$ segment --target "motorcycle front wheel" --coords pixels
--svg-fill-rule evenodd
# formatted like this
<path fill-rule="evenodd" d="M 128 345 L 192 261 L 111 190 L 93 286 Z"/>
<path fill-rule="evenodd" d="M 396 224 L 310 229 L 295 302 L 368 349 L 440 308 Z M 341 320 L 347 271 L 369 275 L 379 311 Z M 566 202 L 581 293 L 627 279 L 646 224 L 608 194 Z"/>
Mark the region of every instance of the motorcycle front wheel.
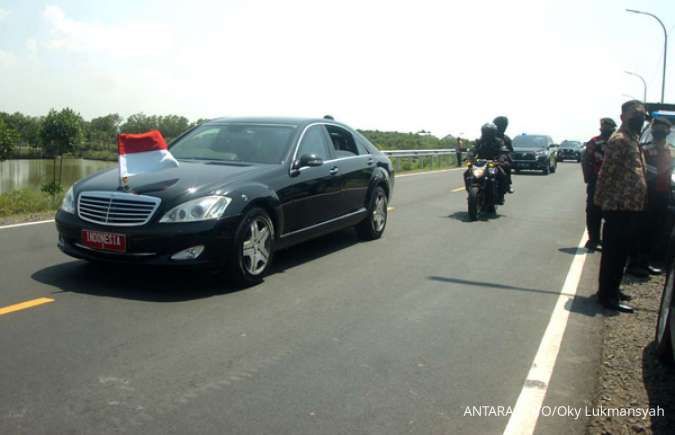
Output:
<path fill-rule="evenodd" d="M 467 199 L 468 205 L 468 210 L 469 220 L 473 221 L 477 220 L 478 216 L 478 202 L 479 188 L 476 186 L 471 186 L 468 191 L 468 195 Z"/>

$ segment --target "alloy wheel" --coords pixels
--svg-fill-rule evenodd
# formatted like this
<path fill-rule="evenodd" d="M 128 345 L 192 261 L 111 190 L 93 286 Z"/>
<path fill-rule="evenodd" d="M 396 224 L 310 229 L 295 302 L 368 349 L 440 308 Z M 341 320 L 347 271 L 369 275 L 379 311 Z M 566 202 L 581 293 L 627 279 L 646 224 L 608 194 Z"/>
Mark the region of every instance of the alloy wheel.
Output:
<path fill-rule="evenodd" d="M 386 196 L 383 192 L 379 192 L 375 200 L 375 204 L 372 216 L 372 220 L 373 228 L 376 232 L 382 231 L 386 223 L 387 215 L 387 200 Z"/>
<path fill-rule="evenodd" d="M 269 221 L 260 216 L 256 216 L 250 223 L 246 238 L 242 245 L 242 255 L 244 267 L 249 274 L 255 276 L 260 275 L 266 268 L 270 260 L 272 227 Z"/>

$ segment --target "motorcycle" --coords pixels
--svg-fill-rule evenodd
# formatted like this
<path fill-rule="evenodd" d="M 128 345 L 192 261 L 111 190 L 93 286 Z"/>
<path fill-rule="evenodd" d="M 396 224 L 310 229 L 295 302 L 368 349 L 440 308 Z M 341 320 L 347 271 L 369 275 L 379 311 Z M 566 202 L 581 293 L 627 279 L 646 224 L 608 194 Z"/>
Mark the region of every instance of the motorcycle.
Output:
<path fill-rule="evenodd" d="M 464 176 L 466 190 L 468 194 L 467 200 L 468 204 L 468 213 L 471 221 L 477 220 L 479 215 L 483 213 L 496 214 L 496 205 L 503 203 L 499 195 L 497 175 L 500 169 L 496 161 L 479 159 L 475 161 L 470 162 Z"/>

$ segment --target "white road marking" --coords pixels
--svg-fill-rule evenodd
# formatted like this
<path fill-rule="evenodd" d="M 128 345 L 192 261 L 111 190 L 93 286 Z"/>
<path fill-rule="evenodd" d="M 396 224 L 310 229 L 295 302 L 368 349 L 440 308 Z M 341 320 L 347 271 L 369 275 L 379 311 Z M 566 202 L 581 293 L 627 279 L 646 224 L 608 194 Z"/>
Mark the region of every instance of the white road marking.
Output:
<path fill-rule="evenodd" d="M 53 223 L 55 219 L 49 219 L 51 220 L 46 220 L 40 221 L 21 223 L 2 226 L 0 226 L 0 230 L 4 229 L 8 229 L 27 226 L 34 225 L 49 223 Z"/>
<path fill-rule="evenodd" d="M 450 169 L 438 170 L 432 171 L 420 172 L 416 173 L 399 175 L 395 175 L 395 179 L 408 177 L 424 175 L 429 175 L 443 173 L 462 170 L 466 169 L 464 168 L 452 168 Z"/>
<path fill-rule="evenodd" d="M 570 311 L 564 307 L 568 302 L 572 302 L 576 294 L 586 257 L 586 252 L 583 247 L 587 240 L 587 233 L 584 232 L 577 248 L 570 268 L 535 357 L 517 401 L 504 432 L 505 435 L 518 435 L 533 434 L 547 390 L 564 334 Z"/>

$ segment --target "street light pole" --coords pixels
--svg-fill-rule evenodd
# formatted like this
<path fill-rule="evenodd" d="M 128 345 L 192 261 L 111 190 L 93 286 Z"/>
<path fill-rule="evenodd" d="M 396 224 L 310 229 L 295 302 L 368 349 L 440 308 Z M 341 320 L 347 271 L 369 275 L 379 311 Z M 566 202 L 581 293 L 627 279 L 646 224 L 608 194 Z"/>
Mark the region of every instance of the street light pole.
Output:
<path fill-rule="evenodd" d="M 661 103 L 664 103 L 665 85 L 666 74 L 667 58 L 668 33 L 664 24 L 657 16 L 651 13 L 632 9 L 626 9 L 627 12 L 646 15 L 650 16 L 657 20 L 663 29 L 664 33 L 664 56 L 663 61 L 662 82 Z"/>
<path fill-rule="evenodd" d="M 631 75 L 637 77 L 642 81 L 643 85 L 643 102 L 647 103 L 647 85 L 645 79 L 640 75 L 636 73 L 628 71 L 625 71 L 626 74 Z"/>

